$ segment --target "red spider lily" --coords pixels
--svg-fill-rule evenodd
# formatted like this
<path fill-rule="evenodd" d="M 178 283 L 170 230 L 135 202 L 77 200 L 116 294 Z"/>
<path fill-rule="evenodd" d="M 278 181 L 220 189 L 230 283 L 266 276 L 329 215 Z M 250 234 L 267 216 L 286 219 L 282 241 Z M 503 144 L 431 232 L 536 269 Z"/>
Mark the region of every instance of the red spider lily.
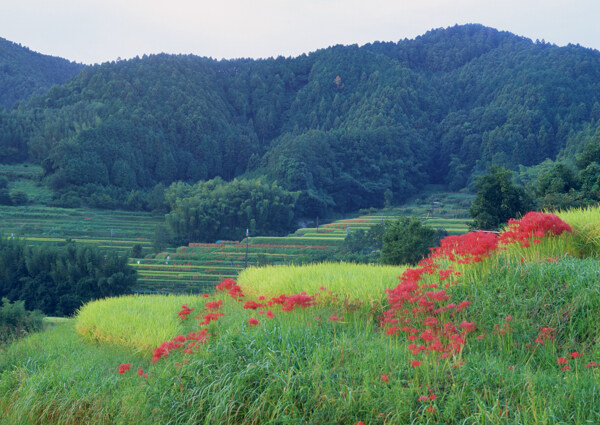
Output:
<path fill-rule="evenodd" d="M 313 297 L 309 296 L 304 291 L 299 294 L 294 294 L 287 296 L 283 294 L 278 297 L 273 298 L 266 304 L 270 306 L 277 304 L 282 305 L 282 311 L 289 311 L 293 310 L 298 307 L 302 307 L 303 308 L 311 306 L 316 305 L 316 302 Z"/>
<path fill-rule="evenodd" d="M 561 370 L 562 371 L 566 371 L 571 370 L 570 366 L 566 365 L 562 367 Z"/>
<path fill-rule="evenodd" d="M 540 243 L 539 238 L 549 235 L 561 235 L 564 231 L 571 232 L 571 227 L 554 214 L 538 212 L 529 212 L 518 220 L 512 219 L 508 221 L 509 229 L 500 236 L 500 240 L 501 244 L 518 243 L 525 247 L 529 246 L 529 239 L 534 238 L 534 243 Z"/>
<path fill-rule="evenodd" d="M 181 308 L 181 311 L 178 312 L 178 316 L 180 317 L 180 320 L 185 320 L 187 319 L 189 314 L 193 311 L 193 307 L 192 309 L 188 308 L 187 304 L 183 304 Z"/>
<path fill-rule="evenodd" d="M 386 330 L 386 335 L 393 335 L 397 333 L 399 327 L 393 326 Z"/>
<path fill-rule="evenodd" d="M 568 361 L 568 359 L 563 357 L 559 357 L 557 360 L 557 364 L 562 365 L 562 364 L 566 364 Z"/>
<path fill-rule="evenodd" d="M 131 364 L 127 363 L 123 364 L 120 364 L 119 367 L 118 373 L 121 374 L 123 374 L 127 372 L 131 368 Z"/>
<path fill-rule="evenodd" d="M 266 314 L 266 317 L 270 319 L 273 319 L 275 317 L 272 311 L 270 310 L 268 310 Z"/>
<path fill-rule="evenodd" d="M 255 318 L 250 318 L 248 321 L 249 325 L 258 325 L 259 323 L 259 321 Z"/>
<path fill-rule="evenodd" d="M 435 400 L 437 397 L 437 395 L 435 394 L 430 394 L 429 397 L 430 400 Z"/>
<path fill-rule="evenodd" d="M 214 310 L 219 310 L 221 307 L 223 303 L 223 300 L 217 300 L 219 301 L 210 302 L 206 302 L 205 304 L 205 308 L 207 311 Z"/>
<path fill-rule="evenodd" d="M 139 370 L 138 368 L 137 374 L 140 376 L 144 376 L 144 372 L 142 368 L 140 368 Z"/>
<path fill-rule="evenodd" d="M 543 345 L 546 340 L 554 340 L 555 338 L 555 334 L 556 328 L 542 327 L 539 334 L 538 335 L 534 340 L 534 342 L 538 343 Z"/>
<path fill-rule="evenodd" d="M 224 315 L 224 313 L 210 313 L 203 316 L 205 320 L 201 322 L 199 322 L 199 325 L 206 325 L 210 324 L 211 321 L 215 321 L 218 320 L 219 317 Z"/>
<path fill-rule="evenodd" d="M 577 351 L 570 353 L 570 357 L 575 359 L 576 358 L 582 357 L 584 353 L 576 352 Z"/>
<path fill-rule="evenodd" d="M 389 382 L 389 376 L 385 374 L 382 374 L 381 376 L 381 380 L 385 382 Z"/>
<path fill-rule="evenodd" d="M 594 361 L 590 361 L 586 366 L 587 369 L 592 368 L 598 367 L 598 364 Z"/>
<path fill-rule="evenodd" d="M 464 329 L 468 332 L 471 332 L 475 330 L 476 328 L 476 327 L 475 323 L 471 322 L 463 321 L 460 325 L 460 327 Z"/>
<path fill-rule="evenodd" d="M 259 308 L 264 306 L 264 304 L 257 303 L 253 301 L 246 301 L 246 302 L 243 307 L 245 309 L 251 309 L 255 310 Z"/>
<path fill-rule="evenodd" d="M 425 395 L 418 397 L 417 401 L 423 402 L 428 401 L 429 401 L 429 397 Z"/>
<path fill-rule="evenodd" d="M 334 314 L 327 319 L 330 321 L 340 321 L 343 319 L 339 317 L 334 313 Z"/>
<path fill-rule="evenodd" d="M 235 280 L 230 278 L 225 278 L 221 283 L 216 286 L 216 290 L 219 291 L 231 290 L 234 286 L 236 286 Z"/>
<path fill-rule="evenodd" d="M 417 367 L 421 365 L 421 362 L 417 360 L 414 360 L 410 362 L 410 365 L 413 367 Z"/>

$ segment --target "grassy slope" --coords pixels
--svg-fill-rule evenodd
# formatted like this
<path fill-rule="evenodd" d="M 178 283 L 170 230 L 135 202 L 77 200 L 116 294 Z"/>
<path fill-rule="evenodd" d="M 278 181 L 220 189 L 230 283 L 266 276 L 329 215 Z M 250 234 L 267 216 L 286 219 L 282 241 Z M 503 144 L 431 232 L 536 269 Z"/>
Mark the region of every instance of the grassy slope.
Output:
<path fill-rule="evenodd" d="M 90 423 L 122 424 L 129 423 L 275 423 L 328 423 L 351 424 L 360 421 L 377 424 L 432 423 L 516 423 L 579 424 L 600 422 L 599 368 L 585 368 L 589 361 L 600 363 L 600 329 L 596 324 L 600 308 L 600 260 L 567 257 L 545 260 L 572 245 L 572 238 L 562 237 L 555 241 L 532 245 L 531 252 L 520 248 L 506 251 L 475 266 L 462 266 L 460 284 L 449 287 L 450 301 L 470 300 L 472 306 L 448 320 L 476 322 L 477 328 L 462 352 L 441 362 L 423 355 L 421 367 L 410 367 L 411 355 L 405 335 L 385 336 L 376 325 L 382 307 L 376 303 L 349 303 L 340 284 L 326 303 L 285 313 L 279 306 L 270 307 L 276 316 L 271 320 L 253 310 L 242 309 L 242 304 L 225 297 L 222 310 L 227 314 L 208 326 L 212 337 L 193 354 L 184 355 L 177 349 L 153 365 L 147 347 L 165 337 L 155 332 L 164 322 L 171 333 L 182 334 L 200 329 L 194 319 L 179 321 L 176 315 L 181 301 L 195 309 L 190 316 L 202 315 L 203 304 L 216 298 L 134 297 L 92 303 L 81 312 L 81 323 L 92 320 L 97 326 L 95 333 L 85 332 L 85 340 L 68 324 L 13 344 L 0 358 L 0 406 L 8 415 L 3 423 Z M 542 345 L 533 342 L 542 327 L 556 328 L 556 338 Z M 366 285 L 353 295 L 362 298 L 380 295 L 380 289 Z M 131 362 L 133 370 L 121 376 L 116 372 L 119 363 Z M 557 358 L 566 357 L 571 371 L 561 371 Z M 282 292 L 292 289 L 284 278 L 277 284 Z M 150 376 L 146 379 L 134 373 L 140 366 Z M 334 313 L 343 319 L 338 322 L 326 320 Z M 569 358 L 571 352 L 583 352 L 583 358 Z M 250 316 L 260 320 L 257 326 L 248 325 Z M 323 265 L 323 273 L 333 270 Z"/>

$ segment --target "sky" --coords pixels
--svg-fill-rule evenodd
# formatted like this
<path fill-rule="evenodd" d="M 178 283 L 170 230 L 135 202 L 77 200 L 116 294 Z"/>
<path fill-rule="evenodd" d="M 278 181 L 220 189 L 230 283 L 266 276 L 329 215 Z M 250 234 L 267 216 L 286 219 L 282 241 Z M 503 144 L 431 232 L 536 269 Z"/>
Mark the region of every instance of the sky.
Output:
<path fill-rule="evenodd" d="M 188 53 L 220 59 L 248 57 L 257 58 L 298 55 L 338 44 L 364 44 L 375 41 L 396 41 L 421 35 L 431 29 L 469 23 L 476 23 L 562 46 L 571 43 L 600 50 L 600 0 L 294 0 L 0 0 L 0 36 L 38 52 L 87 64 L 124 59 L 155 53 Z"/>

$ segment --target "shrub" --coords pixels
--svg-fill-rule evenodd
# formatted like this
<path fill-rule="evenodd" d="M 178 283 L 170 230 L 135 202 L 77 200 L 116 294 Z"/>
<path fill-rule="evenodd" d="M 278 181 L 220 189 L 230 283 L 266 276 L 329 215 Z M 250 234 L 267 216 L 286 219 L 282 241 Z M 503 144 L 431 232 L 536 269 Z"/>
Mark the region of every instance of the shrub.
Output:
<path fill-rule="evenodd" d="M 22 336 L 30 332 L 36 331 L 41 329 L 43 325 L 42 321 L 43 317 L 39 310 L 32 311 L 27 311 L 24 306 L 24 301 L 16 301 L 12 304 L 8 298 L 2 298 L 2 304 L 0 307 L 0 345 Z"/>
<path fill-rule="evenodd" d="M 435 246 L 437 242 L 435 230 L 424 225 L 418 218 L 412 217 L 404 217 L 391 225 L 386 231 L 383 236 L 383 244 L 381 258 L 381 262 L 385 264 L 395 265 L 404 264 L 415 264 L 425 257 L 429 253 L 429 249 Z"/>

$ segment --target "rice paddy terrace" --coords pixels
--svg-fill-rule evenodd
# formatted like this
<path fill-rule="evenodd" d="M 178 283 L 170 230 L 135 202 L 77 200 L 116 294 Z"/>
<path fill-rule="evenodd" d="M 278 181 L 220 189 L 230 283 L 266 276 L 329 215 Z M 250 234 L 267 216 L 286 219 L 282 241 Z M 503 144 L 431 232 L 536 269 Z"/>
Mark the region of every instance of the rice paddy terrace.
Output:
<path fill-rule="evenodd" d="M 334 221 L 315 228 L 302 228 L 285 237 L 250 237 L 240 241 L 219 241 L 215 243 L 191 243 L 186 247 L 181 247 L 171 252 L 162 252 L 152 259 L 131 259 L 132 266 L 138 270 L 139 292 L 161 292 L 194 293 L 209 292 L 213 286 L 225 278 L 235 278 L 246 266 L 265 265 L 282 265 L 294 263 L 299 257 L 310 253 L 330 251 L 340 246 L 348 233 L 357 230 L 367 230 L 371 227 L 384 221 L 397 219 L 406 214 L 396 213 L 366 215 L 353 218 Z M 427 223 L 433 227 L 443 228 L 451 234 L 459 234 L 467 231 L 467 218 L 456 218 L 424 217 Z"/>
<path fill-rule="evenodd" d="M 140 212 L 98 210 L 81 208 L 71 209 L 32 205 L 13 207 L 0 207 L 0 235 L 4 237 L 19 237 L 31 244 L 60 244 L 70 239 L 77 243 L 94 245 L 103 248 L 129 254 L 134 245 L 141 245 L 144 258 L 131 258 L 130 263 L 138 272 L 138 285 L 134 290 L 141 293 L 197 293 L 210 292 L 214 286 L 225 278 L 234 278 L 247 266 L 292 264 L 306 254 L 325 253 L 339 247 L 349 232 L 363 230 L 387 220 L 394 220 L 405 215 L 415 215 L 424 219 L 429 226 L 443 228 L 451 234 L 466 233 L 468 220 L 465 207 L 459 207 L 456 199 L 445 203 L 427 201 L 401 208 L 377 211 L 355 217 L 328 222 L 317 227 L 300 228 L 292 234 L 282 237 L 270 237 L 256 236 L 238 241 L 217 241 L 213 243 L 191 243 L 186 246 L 152 255 L 152 241 L 156 225 L 163 223 L 163 217 Z"/>

